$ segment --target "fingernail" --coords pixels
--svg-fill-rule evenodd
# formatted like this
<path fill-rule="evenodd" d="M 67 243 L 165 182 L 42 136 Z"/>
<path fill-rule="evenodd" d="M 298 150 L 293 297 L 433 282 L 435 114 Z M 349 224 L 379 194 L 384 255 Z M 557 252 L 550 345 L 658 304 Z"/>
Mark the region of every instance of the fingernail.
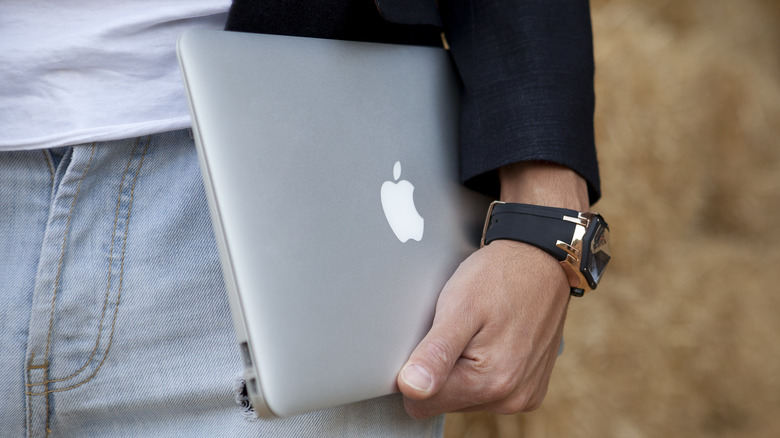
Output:
<path fill-rule="evenodd" d="M 409 385 L 418 390 L 427 392 L 430 388 L 432 383 L 432 378 L 429 372 L 421 366 L 414 364 L 412 364 L 405 367 L 402 372 L 402 379 Z"/>

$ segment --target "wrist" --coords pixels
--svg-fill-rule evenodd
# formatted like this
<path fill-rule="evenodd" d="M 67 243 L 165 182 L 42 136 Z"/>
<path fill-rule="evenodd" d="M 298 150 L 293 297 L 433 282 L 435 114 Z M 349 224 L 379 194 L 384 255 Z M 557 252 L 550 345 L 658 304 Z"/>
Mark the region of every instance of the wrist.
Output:
<path fill-rule="evenodd" d="M 482 245 L 487 245 L 494 240 L 512 240 L 529 244 L 543 250 L 557 259 L 568 277 L 572 295 L 581 296 L 587 291 L 595 289 L 611 256 L 609 250 L 609 227 L 600 215 L 589 212 L 589 202 L 587 184 L 577 173 L 563 166 L 542 162 L 524 162 L 501 168 L 499 172 L 501 187 L 501 202 L 492 203 L 484 226 Z"/>
<path fill-rule="evenodd" d="M 483 247 L 495 240 L 511 240 L 529 244 L 547 252 L 561 264 L 569 280 L 572 295 L 582 296 L 586 291 L 596 289 L 611 257 L 609 249 L 609 227 L 602 217 L 596 213 L 580 212 L 564 208 L 495 201 L 490 206 L 484 227 L 481 245 Z"/>
<path fill-rule="evenodd" d="M 589 211 L 589 201 L 587 184 L 581 176 L 569 168 L 557 164 L 538 161 L 532 161 L 513 164 L 499 169 L 499 176 L 501 191 L 500 200 L 505 202 L 518 203 L 563 208 L 584 212 Z"/>

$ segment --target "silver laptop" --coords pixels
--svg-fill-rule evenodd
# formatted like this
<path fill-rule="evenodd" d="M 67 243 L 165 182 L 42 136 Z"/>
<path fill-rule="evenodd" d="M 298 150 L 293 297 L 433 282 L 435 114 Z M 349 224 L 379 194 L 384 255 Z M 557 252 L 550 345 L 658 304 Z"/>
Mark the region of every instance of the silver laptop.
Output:
<path fill-rule="evenodd" d="M 446 52 L 442 49 L 211 31 L 191 30 L 179 37 L 178 51 L 193 119 L 193 127 L 245 373 L 248 394 L 256 411 L 263 417 L 286 416 L 397 392 L 395 376 L 430 327 L 439 291 L 459 264 L 477 246 L 488 200 L 463 188 L 458 181 L 457 137 L 459 86 Z"/>

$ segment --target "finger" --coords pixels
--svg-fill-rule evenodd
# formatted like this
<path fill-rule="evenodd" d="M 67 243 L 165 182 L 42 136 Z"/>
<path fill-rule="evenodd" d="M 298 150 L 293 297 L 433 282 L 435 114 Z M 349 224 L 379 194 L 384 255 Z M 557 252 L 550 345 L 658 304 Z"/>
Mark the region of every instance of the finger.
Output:
<path fill-rule="evenodd" d="M 492 400 L 486 403 L 476 404 L 459 409 L 455 412 L 492 412 L 498 414 L 506 415 L 515 414 L 519 412 L 530 412 L 539 408 L 547 393 L 552 369 L 555 362 L 555 356 L 551 356 L 545 367 L 546 369 L 538 373 L 536 378 L 528 379 L 526 384 L 521 386 L 517 386 L 504 397 L 500 399 Z M 452 412 L 455 410 L 450 410 L 446 412 Z"/>
<path fill-rule="evenodd" d="M 429 398 L 439 390 L 447 380 L 456 362 L 478 329 L 471 324 L 466 323 L 466 318 L 458 319 L 451 314 L 438 312 L 436 316 L 432 328 L 414 351 L 398 375 L 397 382 L 400 391 L 407 397 L 419 400 Z"/>
<path fill-rule="evenodd" d="M 519 390 L 504 399 L 484 404 L 471 406 L 462 409 L 446 411 L 449 412 L 467 413 L 472 412 L 490 412 L 501 415 L 510 415 L 522 412 L 526 413 L 538 409 L 541 405 L 547 393 L 547 381 L 544 386 L 538 389 L 532 391 L 528 390 Z"/>
<path fill-rule="evenodd" d="M 406 410 L 412 417 L 423 418 L 443 413 L 457 411 L 503 399 L 517 388 L 519 375 L 516 371 L 515 358 L 500 353 L 502 347 L 512 343 L 511 337 L 506 334 L 500 334 L 486 325 L 472 339 L 457 361 L 446 380 L 436 393 L 425 399 L 405 399 Z"/>
<path fill-rule="evenodd" d="M 495 369 L 500 368 L 507 370 L 504 366 L 489 366 L 470 359 L 460 358 L 446 381 L 437 393 L 424 400 L 415 400 L 407 397 L 404 401 L 407 412 L 414 418 L 425 418 L 450 412 L 465 412 L 486 411 L 502 414 L 513 414 L 518 412 L 534 410 L 540 405 L 547 391 L 550 373 L 542 370 L 534 370 L 535 378 L 527 379 L 526 383 L 521 385 L 522 375 Z M 551 369 L 554 359 L 541 367 Z"/>
<path fill-rule="evenodd" d="M 489 326 L 483 327 L 471 341 L 456 363 L 446 381 L 435 394 L 425 400 L 415 400 L 405 397 L 405 408 L 413 418 L 424 418 L 449 412 L 461 412 L 488 411 L 501 414 L 511 414 L 530 411 L 539 407 L 547 391 L 550 375 L 556 359 L 560 342 L 561 324 L 553 337 L 553 341 L 544 346 L 539 345 L 538 355 L 504 355 L 495 350 L 496 345 L 509 347 L 513 343 L 513 339 L 492 332 Z"/>
<path fill-rule="evenodd" d="M 413 399 L 409 397 L 404 397 L 405 410 L 414 418 L 421 419 L 445 413 L 463 410 L 475 404 L 480 404 L 487 400 L 481 400 L 483 394 L 481 390 L 487 383 L 474 380 L 482 378 L 485 374 L 469 372 L 473 365 L 465 364 L 469 359 L 461 358 L 457 362 L 447 379 L 436 393 L 425 399 Z"/>

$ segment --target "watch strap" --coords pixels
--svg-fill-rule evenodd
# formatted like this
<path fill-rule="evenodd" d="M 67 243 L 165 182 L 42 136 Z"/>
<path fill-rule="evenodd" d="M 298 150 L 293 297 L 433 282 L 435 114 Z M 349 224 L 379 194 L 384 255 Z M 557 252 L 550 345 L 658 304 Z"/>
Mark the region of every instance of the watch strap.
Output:
<path fill-rule="evenodd" d="M 567 252 L 557 246 L 557 240 L 565 240 L 569 244 L 575 232 L 576 223 L 564 220 L 564 216 L 577 218 L 579 213 L 574 210 L 560 208 L 511 203 L 496 203 L 493 208 L 484 233 L 484 245 L 488 244 L 494 240 L 504 239 L 518 241 L 535 246 L 545 251 L 560 261 L 566 260 Z"/>

